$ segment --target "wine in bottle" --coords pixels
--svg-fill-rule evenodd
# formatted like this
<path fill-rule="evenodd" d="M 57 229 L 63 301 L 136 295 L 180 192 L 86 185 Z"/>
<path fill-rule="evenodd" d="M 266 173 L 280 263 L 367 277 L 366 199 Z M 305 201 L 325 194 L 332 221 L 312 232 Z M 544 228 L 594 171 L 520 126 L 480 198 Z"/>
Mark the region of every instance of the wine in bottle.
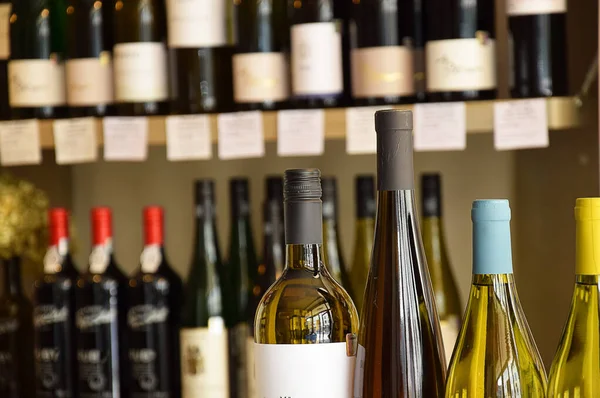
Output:
<path fill-rule="evenodd" d="M 224 295 L 221 287 L 223 276 L 216 224 L 214 182 L 210 180 L 198 180 L 195 185 L 196 219 L 193 258 L 185 290 L 185 303 L 182 322 L 181 339 L 182 398 L 230 398 L 228 354 L 228 338 L 224 318 Z"/>
<path fill-rule="evenodd" d="M 337 183 L 335 177 L 324 177 L 321 179 L 322 189 L 322 203 L 323 225 L 323 247 L 326 263 L 329 271 L 335 280 L 339 283 L 346 289 L 351 288 L 342 253 L 338 228 L 338 220 L 337 209 L 338 205 L 337 198 Z"/>
<path fill-rule="evenodd" d="M 487 0 L 423 0 L 424 11 L 427 92 L 429 101 L 458 101 L 492 99 L 496 97 L 497 86 L 495 44 L 495 3 Z"/>
<path fill-rule="evenodd" d="M 68 0 L 66 11 L 67 33 L 66 60 L 66 80 L 67 102 L 69 106 L 69 114 L 74 117 L 94 116 L 98 117 L 107 115 L 114 98 L 112 62 L 113 36 L 113 19 L 114 9 L 113 2 L 108 0 Z"/>
<path fill-rule="evenodd" d="M 68 217 L 66 209 L 56 208 L 49 211 L 49 234 L 50 238 L 49 247 L 44 260 L 44 275 L 34 283 L 33 301 L 34 309 L 34 336 L 35 346 L 36 380 L 35 384 L 37 397 L 53 397 L 78 398 L 76 387 L 77 382 L 76 351 L 74 342 L 75 334 L 75 286 L 78 274 L 75 268 L 69 250 Z"/>
<path fill-rule="evenodd" d="M 10 19 L 12 11 L 12 2 L 9 0 L 1 0 L 0 3 L 0 87 L 1 91 L 0 98 L 0 120 L 5 120 L 10 118 L 9 94 L 8 85 L 8 73 L 7 69 L 9 60 L 11 55 L 10 48 Z"/>
<path fill-rule="evenodd" d="M 450 363 L 445 398 L 454 398 L 466 396 L 504 397 L 522 396 L 530 398 L 545 397 L 547 380 L 543 364 L 528 325 L 518 297 L 513 275 L 510 229 L 511 211 L 507 200 L 478 200 L 473 203 L 471 216 L 473 221 L 473 282 L 463 323 Z"/>
<path fill-rule="evenodd" d="M 364 292 L 368 275 L 369 267 L 373 245 L 374 226 L 375 222 L 376 203 L 374 194 L 375 188 L 374 176 L 368 175 L 362 176 L 357 176 L 355 180 L 356 204 L 355 241 L 352 267 L 350 273 L 351 294 L 354 302 L 357 308 L 362 308 Z"/>
<path fill-rule="evenodd" d="M 292 106 L 303 108 L 317 108 L 341 106 L 346 102 L 345 87 L 348 87 L 349 76 L 345 75 L 348 63 L 347 56 L 349 44 L 347 29 L 346 6 L 344 2 L 332 0 L 304 0 L 300 1 L 287 1 L 290 30 L 291 51 L 292 97 Z"/>
<path fill-rule="evenodd" d="M 234 47 L 232 30 L 233 26 L 232 6 L 233 2 L 196 0 L 185 1 L 167 0 L 167 10 L 168 42 L 170 50 L 170 63 L 172 112 L 182 114 L 232 111 L 233 105 L 232 60 Z"/>
<path fill-rule="evenodd" d="M 378 105 L 414 102 L 415 88 L 413 51 L 414 18 L 413 1 L 391 0 L 376 0 L 374 1 L 352 1 L 352 17 L 354 31 L 352 39 L 354 46 L 351 51 L 352 83 L 352 96 L 355 105 Z"/>
<path fill-rule="evenodd" d="M 129 280 L 126 330 L 128 345 L 127 359 L 130 367 L 126 382 L 131 398 L 154 397 L 180 397 L 180 374 L 179 339 L 180 313 L 183 302 L 183 284 L 180 277 L 172 270 L 165 256 L 163 233 L 164 215 L 162 208 L 152 206 L 144 208 L 144 247 L 140 259 L 140 267 L 134 276 Z"/>
<path fill-rule="evenodd" d="M 442 397 L 444 389 L 446 369 L 437 312 L 417 219 L 414 195 L 412 124 L 412 111 L 378 111 L 375 115 L 375 127 L 377 134 L 377 166 L 378 198 L 373 251 L 361 314 L 361 321 L 353 397 L 375 398 L 394 397 Z"/>
<path fill-rule="evenodd" d="M 270 109 L 278 109 L 282 107 L 289 96 L 289 63 L 287 56 L 289 49 L 289 36 L 287 30 L 286 2 L 274 0 L 241 0 L 236 2 L 238 43 L 236 52 L 233 58 L 233 80 L 234 98 L 237 110 Z"/>
<path fill-rule="evenodd" d="M 564 96 L 568 94 L 567 17 L 567 0 L 546 0 L 526 1 L 510 0 L 506 2 L 509 30 L 509 47 L 511 59 L 510 84 L 512 97 L 533 97 Z"/>
<path fill-rule="evenodd" d="M 442 218 L 441 178 L 439 174 L 422 174 L 421 179 L 421 184 L 423 243 L 435 297 L 447 362 L 450 360 L 460 329 L 463 308 L 461 306 L 457 287 L 452 272 L 446 250 L 444 228 Z"/>
<path fill-rule="evenodd" d="M 137 116 L 163 114 L 168 112 L 168 89 L 165 10 L 164 0 L 116 0 L 114 16 L 114 93 L 116 105 L 116 113 L 121 116 Z"/>
<path fill-rule="evenodd" d="M 33 313 L 32 306 L 21 287 L 21 266 L 19 258 L 2 259 L 3 283 L 3 291 L 0 297 L 0 397 L 5 398 L 35 398 L 35 384 L 31 381 L 35 373 L 33 333 Z"/>
<path fill-rule="evenodd" d="M 550 371 L 547 398 L 563 398 L 570 397 L 591 398 L 600 396 L 600 265 L 597 260 L 597 251 L 600 246 L 600 237 L 596 232 L 600 224 L 600 198 L 581 198 L 576 201 L 575 213 L 576 225 L 576 263 L 575 270 L 576 276 L 575 287 L 569 315 L 555 356 Z"/>
<path fill-rule="evenodd" d="M 294 169 L 286 171 L 284 176 L 286 264 L 282 275 L 266 293 L 257 310 L 255 320 L 255 369 L 256 397 L 277 397 L 352 398 L 352 384 L 356 337 L 358 330 L 358 314 L 348 294 L 329 274 L 323 252 L 320 170 L 316 169 Z M 313 369 L 316 367 L 331 370 L 326 377 L 300 377 L 289 369 Z"/>
<path fill-rule="evenodd" d="M 11 56 L 7 66 L 8 80 L 9 103 L 11 108 L 11 117 L 16 119 L 39 118 L 56 118 L 66 115 L 66 97 L 64 67 L 63 62 L 65 39 L 65 0 L 14 1 L 10 24 Z"/>

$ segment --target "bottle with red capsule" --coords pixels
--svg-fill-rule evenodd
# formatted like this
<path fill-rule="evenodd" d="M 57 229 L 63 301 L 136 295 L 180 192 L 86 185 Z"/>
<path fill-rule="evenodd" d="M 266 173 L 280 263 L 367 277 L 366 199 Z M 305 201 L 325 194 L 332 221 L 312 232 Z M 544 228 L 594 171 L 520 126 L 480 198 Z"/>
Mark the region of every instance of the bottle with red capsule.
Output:
<path fill-rule="evenodd" d="M 140 259 L 140 267 L 135 275 L 129 281 L 128 295 L 129 307 L 127 318 L 127 332 L 129 344 L 128 357 L 130 368 L 127 383 L 131 398 L 160 398 L 164 397 L 175 398 L 180 397 L 180 353 L 179 338 L 180 314 L 183 303 L 183 284 L 181 278 L 170 266 L 165 253 L 164 244 L 164 210 L 156 205 L 144 208 L 144 247 Z"/>

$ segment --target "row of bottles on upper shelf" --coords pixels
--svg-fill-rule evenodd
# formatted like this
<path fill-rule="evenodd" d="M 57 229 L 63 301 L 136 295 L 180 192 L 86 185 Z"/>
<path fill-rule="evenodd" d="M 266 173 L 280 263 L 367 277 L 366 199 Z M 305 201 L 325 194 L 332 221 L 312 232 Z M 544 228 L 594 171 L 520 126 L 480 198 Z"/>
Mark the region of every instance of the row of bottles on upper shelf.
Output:
<path fill-rule="evenodd" d="M 190 0 L 186 1 L 146 0 L 63 0 L 13 1 L 1 0 L 0 5 L 0 87 L 4 93 L 0 99 L 0 117 L 13 119 L 116 115 L 125 116 L 164 114 L 186 114 L 256 109 L 303 108 L 408 103 L 418 101 L 457 101 L 496 98 L 495 3 L 488 0 L 379 0 L 375 1 L 313 0 Z M 566 0 L 510 1 L 507 6 L 511 54 L 511 87 L 513 97 L 559 96 L 567 94 Z"/>

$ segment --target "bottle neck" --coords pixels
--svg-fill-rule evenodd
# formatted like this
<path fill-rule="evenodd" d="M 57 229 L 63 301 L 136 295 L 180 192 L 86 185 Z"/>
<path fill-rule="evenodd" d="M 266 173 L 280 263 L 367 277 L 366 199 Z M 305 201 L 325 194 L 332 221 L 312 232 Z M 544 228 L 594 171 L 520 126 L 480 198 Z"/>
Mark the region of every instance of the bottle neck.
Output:
<path fill-rule="evenodd" d="M 434 285 L 438 282 L 441 282 L 443 261 L 445 255 L 444 234 L 443 225 L 439 216 L 424 216 L 422 224 L 422 230 L 423 244 L 426 255 L 429 268 L 432 275 L 432 281 Z"/>
<path fill-rule="evenodd" d="M 216 218 L 214 204 L 210 200 L 196 205 L 195 236 L 194 256 L 196 259 L 207 256 L 209 258 L 218 258 L 218 243 L 216 224 Z M 202 261 L 199 263 L 203 264 L 206 262 Z"/>
<path fill-rule="evenodd" d="M 322 202 L 319 200 L 310 200 L 302 201 L 286 201 L 284 205 L 284 212 L 286 251 L 286 269 L 306 269 L 316 274 L 320 271 L 323 257 L 323 231 Z"/>
<path fill-rule="evenodd" d="M 600 220 L 588 219 L 578 219 L 576 223 L 576 275 L 600 275 Z"/>
<path fill-rule="evenodd" d="M 513 274 L 511 241 L 510 226 L 510 221 L 501 221 L 497 220 L 491 221 L 473 221 L 473 274 Z"/>
<path fill-rule="evenodd" d="M 69 239 L 66 237 L 61 237 L 57 241 L 51 242 L 44 259 L 44 274 L 68 273 L 75 270 L 74 269 L 70 256 L 69 245 Z"/>
<path fill-rule="evenodd" d="M 264 205 L 263 230 L 263 259 L 275 257 L 282 255 L 283 239 L 283 212 L 280 204 L 273 201 L 267 201 Z"/>
<path fill-rule="evenodd" d="M 286 244 L 286 263 L 285 268 L 288 269 L 309 271 L 316 275 L 321 271 L 323 264 L 323 249 L 322 244 Z"/>
<path fill-rule="evenodd" d="M 5 292 L 12 296 L 17 296 L 22 294 L 21 275 L 21 262 L 20 258 L 16 257 L 9 258 L 11 259 L 2 260 L 4 283 L 4 292 Z"/>

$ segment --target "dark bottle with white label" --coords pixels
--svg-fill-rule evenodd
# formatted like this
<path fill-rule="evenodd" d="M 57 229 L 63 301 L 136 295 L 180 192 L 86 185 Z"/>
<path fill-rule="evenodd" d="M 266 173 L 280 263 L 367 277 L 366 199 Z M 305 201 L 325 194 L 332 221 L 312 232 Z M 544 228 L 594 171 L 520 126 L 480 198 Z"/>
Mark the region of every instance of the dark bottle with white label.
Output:
<path fill-rule="evenodd" d="M 129 307 L 126 327 L 129 345 L 127 357 L 131 369 L 126 382 L 131 398 L 180 398 L 179 343 L 180 314 L 183 301 L 183 284 L 181 279 L 171 268 L 166 259 L 163 244 L 163 208 L 153 206 L 144 209 L 144 249 L 140 258 L 140 269 L 129 281 L 128 296 Z"/>
<path fill-rule="evenodd" d="M 33 301 L 34 305 L 34 329 L 36 376 L 36 395 L 40 398 L 52 398 L 56 397 L 77 398 L 76 381 L 76 354 L 74 341 L 75 329 L 74 313 L 75 309 L 75 300 L 74 289 L 78 274 L 74 266 L 69 250 L 68 217 L 67 210 L 60 208 L 56 208 L 49 211 L 49 247 L 44 259 L 44 275 L 34 283 Z"/>
<path fill-rule="evenodd" d="M 33 344 L 32 306 L 22 289 L 20 272 L 21 266 L 19 257 L 2 260 L 3 282 L 3 291 L 0 297 L 0 398 L 35 398 L 35 386 L 32 379 L 34 373 Z"/>

